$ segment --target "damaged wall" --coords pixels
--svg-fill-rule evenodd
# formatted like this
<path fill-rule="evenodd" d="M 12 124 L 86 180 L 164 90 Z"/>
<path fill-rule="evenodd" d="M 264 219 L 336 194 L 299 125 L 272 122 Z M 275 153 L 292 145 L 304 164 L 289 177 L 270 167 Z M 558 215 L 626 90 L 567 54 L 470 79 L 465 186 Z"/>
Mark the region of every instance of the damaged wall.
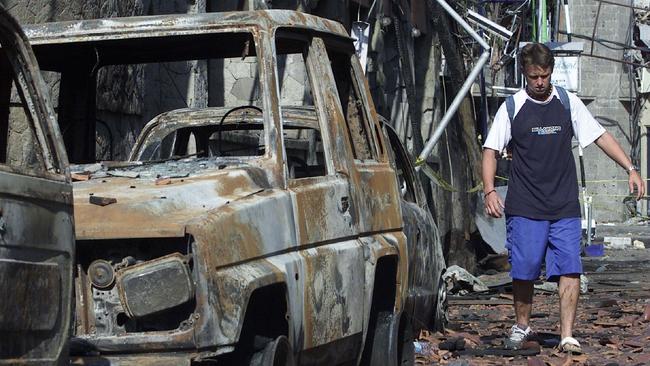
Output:
<path fill-rule="evenodd" d="M 102 1 L 2 0 L 3 5 L 23 23 L 139 15 L 243 10 L 267 7 L 297 9 L 342 21 L 348 28 L 353 20 L 367 20 L 371 26 L 367 75 L 378 112 L 388 119 L 412 148 L 411 113 L 417 119 L 414 123 L 422 125 L 423 139 L 427 139 L 444 113 L 445 107 L 441 101 L 453 99 L 453 94 L 440 83 L 440 45 L 429 19 L 416 16 L 428 13 L 421 1 L 394 2 L 390 1 L 314 0 L 307 1 L 293 0 L 274 1 L 254 0 L 208 0 L 186 1 L 137 0 L 132 2 Z M 96 118 L 96 158 L 104 160 L 125 160 L 141 128 L 162 109 L 248 104 L 257 99 L 255 64 L 194 61 L 157 66 L 111 66 L 99 70 L 97 102 L 101 109 Z M 625 151 L 630 152 L 629 93 L 628 68 L 620 63 L 582 56 L 581 97 L 592 113 L 622 145 Z M 597 147 L 592 145 L 585 150 L 585 157 L 588 191 L 593 194 L 595 219 L 599 222 L 625 220 L 626 207 L 622 202 L 627 192 L 626 173 L 604 155 Z M 573 30 L 575 34 L 591 35 L 595 28 L 596 37 L 624 42 L 628 36 L 631 18 L 629 9 L 603 3 L 598 14 L 598 3 L 591 0 L 575 0 L 570 3 Z M 468 243 L 475 229 L 472 220 L 464 222 L 473 210 L 473 202 L 463 193 L 452 192 L 431 184 L 434 213 L 449 212 L 449 206 L 460 212 L 452 215 L 436 215 L 449 252 L 451 238 L 456 237 L 453 246 L 460 247 Z M 479 183 L 467 171 L 466 146 L 461 132 L 448 129 L 428 161 L 455 189 L 465 192 Z M 282 79 L 284 104 L 305 99 L 305 91 L 298 87 L 304 81 L 296 79 L 291 67 L 302 67 L 289 59 Z M 596 42 L 593 46 L 593 54 L 621 60 L 625 51 L 604 46 Z M 59 87 L 56 74 L 47 77 L 55 105 Z M 591 52 L 591 42 L 584 41 L 586 54 Z M 494 113 L 498 104 L 491 100 L 490 113 Z M 455 118 L 449 127 L 453 128 L 460 123 Z M 471 263 L 458 263 L 469 269 L 473 268 Z M 145 105 L 159 105 L 148 110 Z M 459 253 L 458 258 L 472 258 Z M 165 90 L 160 94 L 153 94 L 158 90 Z"/>
<path fill-rule="evenodd" d="M 579 95 L 595 118 L 617 139 L 626 153 L 630 154 L 630 117 L 629 113 L 630 101 L 629 67 L 621 63 L 585 56 L 591 52 L 592 42 L 574 38 L 572 39 L 584 42 L 584 51 L 581 60 L 581 91 Z M 595 219 L 599 222 L 608 221 L 620 221 L 626 218 L 626 210 L 623 199 L 629 191 L 626 172 L 609 158 L 593 143 L 584 150 L 585 169 L 588 192 L 593 195 Z M 599 3 L 591 0 L 573 0 L 570 5 L 572 31 L 576 34 L 591 36 L 595 28 L 595 38 L 613 40 L 623 43 L 629 40 L 631 23 L 634 19 L 629 8 L 603 3 L 598 13 Z M 619 48 L 614 48 L 593 42 L 593 54 L 619 60 L 625 59 L 625 52 Z M 576 166 L 578 166 L 577 151 L 576 152 Z M 621 2 L 628 6 L 630 2 Z"/>

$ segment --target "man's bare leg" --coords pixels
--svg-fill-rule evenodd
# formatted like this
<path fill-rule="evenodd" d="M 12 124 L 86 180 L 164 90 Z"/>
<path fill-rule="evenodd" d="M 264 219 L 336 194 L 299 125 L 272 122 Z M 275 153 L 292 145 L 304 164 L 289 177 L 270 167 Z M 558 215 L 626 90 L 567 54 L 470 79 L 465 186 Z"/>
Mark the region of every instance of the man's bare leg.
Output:
<path fill-rule="evenodd" d="M 528 327 L 532 309 L 533 289 L 533 281 L 519 280 L 514 279 L 513 282 L 513 291 L 514 305 L 517 324 L 524 329 Z"/>
<path fill-rule="evenodd" d="M 570 275 L 566 275 L 560 276 L 559 286 L 560 308 L 560 319 L 561 339 L 568 337 L 572 337 L 572 331 L 577 309 L 577 307 L 580 291 L 580 276 L 577 274 L 572 274 Z"/>

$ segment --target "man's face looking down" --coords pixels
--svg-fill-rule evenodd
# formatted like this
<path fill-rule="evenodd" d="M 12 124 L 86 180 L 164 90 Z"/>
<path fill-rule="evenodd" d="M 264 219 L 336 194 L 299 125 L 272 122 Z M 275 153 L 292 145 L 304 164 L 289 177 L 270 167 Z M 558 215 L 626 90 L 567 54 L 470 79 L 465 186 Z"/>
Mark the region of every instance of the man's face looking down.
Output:
<path fill-rule="evenodd" d="M 529 95 L 533 98 L 539 100 L 545 100 L 548 98 L 551 86 L 550 82 L 552 71 L 551 67 L 544 68 L 537 65 L 530 65 L 525 67 L 524 73 L 527 85 L 526 88 Z"/>

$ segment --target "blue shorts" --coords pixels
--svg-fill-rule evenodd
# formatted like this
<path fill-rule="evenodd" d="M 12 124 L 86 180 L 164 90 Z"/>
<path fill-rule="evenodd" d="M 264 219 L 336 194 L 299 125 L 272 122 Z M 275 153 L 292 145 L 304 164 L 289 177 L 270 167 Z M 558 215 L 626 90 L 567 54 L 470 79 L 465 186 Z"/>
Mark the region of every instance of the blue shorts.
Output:
<path fill-rule="evenodd" d="M 509 251 L 509 259 L 511 266 L 511 278 L 519 280 L 537 280 L 540 275 L 542 263 L 545 257 L 547 281 L 557 281 L 560 275 L 582 274 L 581 251 L 581 221 L 580 217 L 572 218 L 565 218 L 557 220 L 537 220 L 519 216 L 508 216 L 506 220 L 507 230 L 507 239 L 506 246 Z"/>

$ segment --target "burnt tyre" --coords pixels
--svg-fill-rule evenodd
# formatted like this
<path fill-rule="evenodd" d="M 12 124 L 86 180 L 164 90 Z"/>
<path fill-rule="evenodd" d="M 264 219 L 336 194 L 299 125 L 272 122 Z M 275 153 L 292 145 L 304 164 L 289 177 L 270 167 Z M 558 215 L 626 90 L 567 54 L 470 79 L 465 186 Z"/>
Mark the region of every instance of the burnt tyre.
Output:
<path fill-rule="evenodd" d="M 434 312 L 433 319 L 434 330 L 443 332 L 446 327 L 448 323 L 448 312 L 447 289 L 441 273 L 438 283 L 435 308 Z"/>
<path fill-rule="evenodd" d="M 249 366 L 294 366 L 295 362 L 292 348 L 287 338 L 283 335 L 269 342 L 259 351 L 253 354 L 249 362 Z"/>
<path fill-rule="evenodd" d="M 409 365 L 413 365 L 415 357 L 413 341 L 414 339 L 412 326 L 407 315 L 401 316 L 388 311 L 383 311 L 378 313 L 373 328 L 368 330 L 368 337 L 366 347 L 362 361 L 362 365 L 382 366 Z"/>

